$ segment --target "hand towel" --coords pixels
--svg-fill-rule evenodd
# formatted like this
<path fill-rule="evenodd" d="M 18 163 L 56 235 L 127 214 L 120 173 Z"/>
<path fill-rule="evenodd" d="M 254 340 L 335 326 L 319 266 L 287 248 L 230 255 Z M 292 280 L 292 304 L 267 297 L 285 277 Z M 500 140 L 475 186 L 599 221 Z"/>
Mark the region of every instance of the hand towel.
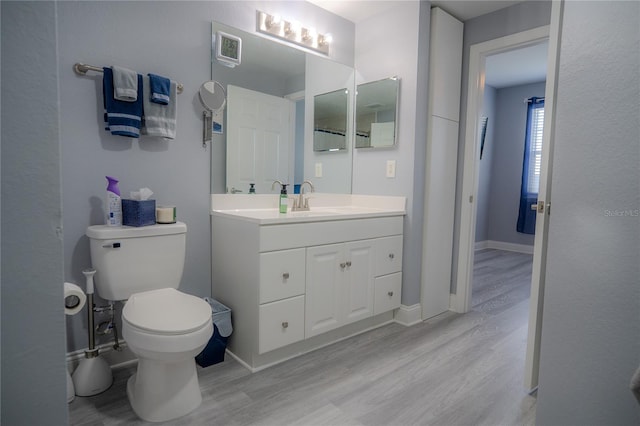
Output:
<path fill-rule="evenodd" d="M 144 75 L 142 84 L 143 88 L 143 95 L 144 115 L 142 133 L 146 135 L 162 137 L 168 139 L 175 139 L 176 134 L 177 116 L 177 83 L 174 81 L 170 81 L 170 102 L 166 105 L 162 105 L 151 101 L 150 77 Z"/>
<path fill-rule="evenodd" d="M 109 131 L 114 135 L 128 136 L 138 138 L 140 134 L 140 130 L 143 112 L 142 89 L 142 75 L 137 75 L 138 90 L 136 102 L 125 102 L 117 100 L 113 97 L 114 92 L 113 87 L 113 74 L 111 68 L 103 67 L 103 102 L 105 110 L 104 118 L 106 125 L 105 129 Z"/>
<path fill-rule="evenodd" d="M 148 75 L 150 84 L 150 88 L 151 102 L 152 102 L 164 105 L 168 105 L 170 101 L 170 79 L 157 75 L 149 73 Z"/>
<path fill-rule="evenodd" d="M 138 86 L 138 74 L 134 71 L 118 66 L 112 66 L 113 76 L 114 98 L 120 101 L 133 102 L 137 102 Z"/>

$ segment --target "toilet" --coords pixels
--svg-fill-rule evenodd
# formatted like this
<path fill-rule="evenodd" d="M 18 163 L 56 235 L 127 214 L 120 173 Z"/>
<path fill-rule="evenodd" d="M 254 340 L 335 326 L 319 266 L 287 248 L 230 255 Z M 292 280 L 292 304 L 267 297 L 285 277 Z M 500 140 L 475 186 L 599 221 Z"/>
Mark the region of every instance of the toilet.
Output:
<path fill-rule="evenodd" d="M 102 225 L 88 227 L 86 234 L 90 240 L 92 265 L 97 271 L 95 278 L 96 291 L 101 298 L 112 301 L 126 301 L 122 313 L 122 335 L 131 351 L 138 357 L 137 372 L 127 380 L 127 394 L 131 405 L 136 414 L 144 420 L 154 422 L 169 421 L 185 415 L 199 406 L 202 400 L 194 358 L 206 345 L 213 333 L 211 307 L 203 299 L 177 291 L 181 280 L 185 259 L 186 227 L 185 223 L 178 223 L 138 227 L 117 227 Z"/>

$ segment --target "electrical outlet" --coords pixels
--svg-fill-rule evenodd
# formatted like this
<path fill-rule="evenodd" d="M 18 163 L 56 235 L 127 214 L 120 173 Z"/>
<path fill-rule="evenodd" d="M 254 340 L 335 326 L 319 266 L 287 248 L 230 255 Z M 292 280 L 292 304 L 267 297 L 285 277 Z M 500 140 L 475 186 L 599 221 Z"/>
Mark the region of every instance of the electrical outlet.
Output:
<path fill-rule="evenodd" d="M 322 163 L 315 163 L 315 176 L 316 178 L 320 178 L 323 176 L 323 172 Z"/>
<path fill-rule="evenodd" d="M 386 165 L 386 177 L 389 178 L 395 178 L 396 176 L 396 161 L 394 160 L 387 160 Z"/>

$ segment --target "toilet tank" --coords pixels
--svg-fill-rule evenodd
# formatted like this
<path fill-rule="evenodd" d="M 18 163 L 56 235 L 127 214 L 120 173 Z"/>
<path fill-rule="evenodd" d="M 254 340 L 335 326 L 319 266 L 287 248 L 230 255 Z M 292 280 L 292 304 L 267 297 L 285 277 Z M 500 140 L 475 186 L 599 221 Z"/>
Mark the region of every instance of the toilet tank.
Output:
<path fill-rule="evenodd" d="M 178 288 L 184 268 L 187 226 L 183 223 L 179 222 L 173 224 L 166 224 L 138 227 L 97 225 L 88 227 L 86 233 L 90 240 L 90 248 L 92 265 L 97 272 L 94 278 L 96 291 L 100 297 L 106 300 L 126 300 L 132 294 L 150 290 L 165 288 Z"/>

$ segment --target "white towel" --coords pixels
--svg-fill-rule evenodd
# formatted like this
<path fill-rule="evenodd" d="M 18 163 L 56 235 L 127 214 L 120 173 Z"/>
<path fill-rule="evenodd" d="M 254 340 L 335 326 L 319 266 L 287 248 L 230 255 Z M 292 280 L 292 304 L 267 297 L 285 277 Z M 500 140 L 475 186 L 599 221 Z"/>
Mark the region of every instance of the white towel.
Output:
<path fill-rule="evenodd" d="M 151 102 L 150 91 L 150 84 L 148 76 L 143 76 L 143 98 L 144 116 L 142 128 L 142 134 L 161 137 L 168 139 L 175 139 L 177 122 L 177 83 L 171 80 L 170 93 L 170 99 L 167 105 Z"/>
<path fill-rule="evenodd" d="M 137 72 L 118 66 L 112 66 L 113 74 L 114 99 L 121 101 L 132 102 L 137 102 L 138 84 Z"/>

